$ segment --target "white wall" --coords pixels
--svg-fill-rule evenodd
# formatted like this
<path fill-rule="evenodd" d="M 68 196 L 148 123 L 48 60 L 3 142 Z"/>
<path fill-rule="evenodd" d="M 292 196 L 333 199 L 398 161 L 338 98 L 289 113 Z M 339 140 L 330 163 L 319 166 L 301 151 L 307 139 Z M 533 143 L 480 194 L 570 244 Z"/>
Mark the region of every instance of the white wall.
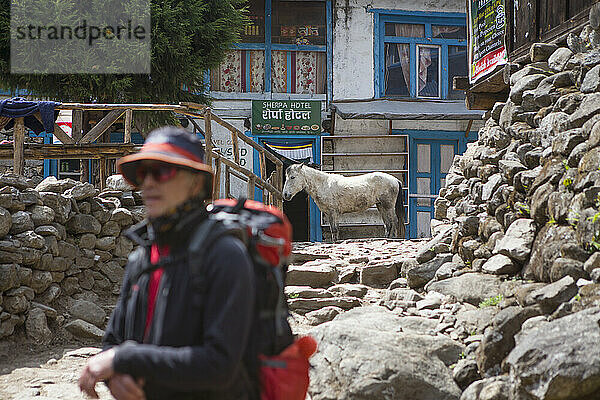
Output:
<path fill-rule="evenodd" d="M 374 61 L 373 56 L 374 40 L 373 13 L 366 10 L 370 8 L 377 8 L 412 11 L 449 12 L 465 12 L 466 5 L 464 0 L 428 0 L 421 2 L 405 0 L 336 0 L 334 5 L 333 52 L 333 100 L 350 99 L 365 99 L 374 97 Z"/>

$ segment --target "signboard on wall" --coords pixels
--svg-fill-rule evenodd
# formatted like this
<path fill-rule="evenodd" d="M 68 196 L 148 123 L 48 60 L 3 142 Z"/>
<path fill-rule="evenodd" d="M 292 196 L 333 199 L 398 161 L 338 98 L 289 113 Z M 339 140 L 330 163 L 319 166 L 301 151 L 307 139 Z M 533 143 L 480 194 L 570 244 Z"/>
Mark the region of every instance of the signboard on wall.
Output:
<path fill-rule="evenodd" d="M 252 134 L 316 134 L 321 133 L 321 102 L 308 100 L 252 100 Z"/>
<path fill-rule="evenodd" d="M 493 70 L 499 65 L 507 63 L 507 54 L 505 42 L 506 16 L 505 18 L 505 0 L 469 0 L 469 16 L 468 20 L 469 24 L 469 56 L 470 70 L 469 74 L 470 82 L 473 83 Z"/>

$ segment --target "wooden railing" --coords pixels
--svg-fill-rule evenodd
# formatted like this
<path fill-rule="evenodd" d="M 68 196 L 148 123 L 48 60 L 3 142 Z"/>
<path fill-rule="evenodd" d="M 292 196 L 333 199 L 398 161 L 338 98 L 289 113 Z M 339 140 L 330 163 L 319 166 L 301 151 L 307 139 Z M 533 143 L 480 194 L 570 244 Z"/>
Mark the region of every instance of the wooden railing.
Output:
<path fill-rule="evenodd" d="M 62 110 L 72 110 L 72 133 L 70 137 L 58 124 L 54 125 L 54 135 L 62 144 L 42 144 L 26 143 L 24 122 L 23 118 L 15 118 L 13 145 L 0 145 L 0 159 L 13 159 L 15 174 L 23 175 L 25 159 L 99 159 L 100 184 L 103 189 L 108 172 L 107 160 L 121 157 L 140 149 L 132 143 L 131 136 L 133 122 L 133 111 L 168 111 L 187 116 L 204 120 L 204 129 L 198 129 L 205 136 L 206 150 L 206 161 L 215 171 L 215 191 L 212 197 L 217 198 L 220 192 L 222 174 L 224 174 L 224 197 L 231 197 L 231 176 L 247 182 L 247 191 L 244 195 L 248 198 L 254 198 L 256 189 L 263 190 L 263 201 L 267 204 L 282 208 L 283 164 L 279 159 L 249 138 L 234 126 L 213 113 L 209 107 L 194 103 L 181 103 L 177 105 L 153 104 L 98 104 L 64 103 L 55 108 Z M 229 131 L 233 148 L 233 160 L 229 160 L 213 146 L 212 125 L 213 121 Z M 259 167 L 259 175 L 241 166 L 239 152 L 240 139 L 258 153 Z M 124 143 L 94 143 L 116 122 L 124 116 Z M 108 111 L 105 116 L 85 133 L 83 129 L 83 111 Z M 267 178 L 266 159 L 275 164 L 275 171 Z M 87 172 L 81 175 L 83 180 L 88 178 Z M 197 123 L 192 119 L 192 123 L 198 128 Z M 35 116 L 41 120 L 39 114 Z"/>

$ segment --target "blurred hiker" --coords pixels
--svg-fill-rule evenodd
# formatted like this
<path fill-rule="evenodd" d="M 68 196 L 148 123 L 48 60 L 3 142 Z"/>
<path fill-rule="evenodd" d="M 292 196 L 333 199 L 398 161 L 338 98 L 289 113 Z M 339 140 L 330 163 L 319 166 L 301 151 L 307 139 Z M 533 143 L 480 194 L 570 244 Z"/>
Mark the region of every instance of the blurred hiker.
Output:
<path fill-rule="evenodd" d="M 257 399 L 259 395 L 258 383 L 248 377 L 250 372 L 243 361 L 252 324 L 255 294 L 255 284 L 251 261 L 243 242 L 231 235 L 221 235 L 200 260 L 188 251 L 193 232 L 208 218 L 204 203 L 211 197 L 213 174 L 209 166 L 204 163 L 204 152 L 201 142 L 196 136 L 174 127 L 164 127 L 152 132 L 140 152 L 120 159 L 118 165 L 121 173 L 130 184 L 141 190 L 148 218 L 131 228 L 127 236 L 140 246 L 130 255 L 119 299 L 105 332 L 102 352 L 89 359 L 79 379 L 80 390 L 96 398 L 95 383 L 105 381 L 115 399 Z M 191 268 L 202 261 L 202 282 L 190 275 Z"/>

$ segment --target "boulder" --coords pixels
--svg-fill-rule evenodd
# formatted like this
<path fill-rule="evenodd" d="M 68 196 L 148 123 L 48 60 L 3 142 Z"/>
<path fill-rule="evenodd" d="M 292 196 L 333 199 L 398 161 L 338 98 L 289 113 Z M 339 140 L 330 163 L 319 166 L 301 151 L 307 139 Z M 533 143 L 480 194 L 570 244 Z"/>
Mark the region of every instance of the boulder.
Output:
<path fill-rule="evenodd" d="M 486 330 L 482 341 L 477 350 L 477 362 L 479 369 L 482 373 L 490 373 L 493 368 L 499 371 L 499 366 L 502 361 L 509 353 L 515 345 L 515 341 L 514 337 L 521 329 L 522 324 L 528 319 L 541 314 L 540 309 L 534 306 L 527 307 L 523 308 L 519 306 L 511 306 L 501 310 L 499 313 L 494 316 L 491 329 Z"/>
<path fill-rule="evenodd" d="M 76 300 L 70 308 L 70 312 L 74 318 L 80 319 L 95 325 L 99 327 L 103 326 L 106 318 L 106 312 L 102 308 L 95 304 L 91 302 L 84 300 Z"/>
<path fill-rule="evenodd" d="M 48 225 L 52 223 L 55 217 L 55 213 L 53 209 L 48 206 L 36 205 L 30 208 L 31 218 L 33 222 L 36 227 L 44 225 Z"/>
<path fill-rule="evenodd" d="M 336 316 L 344 312 L 342 308 L 334 306 L 326 306 L 324 308 L 307 313 L 305 316 L 310 324 L 314 326 L 333 320 Z"/>
<path fill-rule="evenodd" d="M 600 308 L 591 308 L 557 319 L 538 328 L 533 328 L 524 333 L 516 346 L 505 360 L 512 384 L 511 398 L 564 399 L 595 399 L 600 391 L 600 324 Z"/>
<path fill-rule="evenodd" d="M 21 233 L 27 231 L 32 231 L 34 228 L 34 224 L 29 213 L 24 211 L 18 211 L 11 215 L 12 220 L 12 224 L 10 228 L 10 233 L 15 234 Z"/>
<path fill-rule="evenodd" d="M 530 259 L 523 269 L 523 277 L 527 279 L 531 279 L 544 282 L 550 282 L 550 273 L 553 263 L 560 255 L 560 249 L 567 243 L 577 244 L 575 237 L 575 232 L 572 228 L 555 224 L 547 224 L 540 230 L 535 239 L 533 245 Z"/>
<path fill-rule="evenodd" d="M 469 385 L 480 378 L 477 364 L 475 360 L 471 359 L 460 359 L 456 365 L 453 370 L 453 378 L 462 390 L 466 389 Z"/>
<path fill-rule="evenodd" d="M 452 374 L 447 366 L 457 361 L 460 353 L 465 349 L 462 345 L 447 338 L 398 332 L 397 328 L 401 318 L 381 307 L 365 307 L 352 310 L 338 316 L 332 321 L 320 325 L 312 330 L 311 335 L 318 341 L 319 351 L 311 358 L 310 383 L 309 394 L 313 400 L 339 399 L 392 398 L 399 400 L 459 400 L 461 391 L 452 378 Z"/>
<path fill-rule="evenodd" d="M 51 192 L 59 194 L 63 193 L 67 190 L 72 188 L 81 183 L 70 178 L 58 180 L 55 176 L 49 176 L 46 178 L 36 186 L 35 190 L 39 192 Z"/>
<path fill-rule="evenodd" d="M 300 313 L 305 313 L 327 307 L 333 306 L 348 310 L 352 308 L 361 306 L 361 303 L 359 299 L 352 297 L 331 297 L 329 298 L 297 298 L 288 300 L 288 306 L 290 310 Z"/>
<path fill-rule="evenodd" d="M 567 63 L 573 54 L 573 52 L 568 48 L 564 47 L 560 47 L 549 57 L 548 62 L 549 67 L 554 71 L 558 72 L 563 71 Z"/>
<path fill-rule="evenodd" d="M 554 44 L 544 43 L 535 43 L 531 45 L 529 54 L 532 63 L 543 61 L 547 61 L 552 54 L 558 49 L 558 46 Z"/>
<path fill-rule="evenodd" d="M 91 215 L 81 214 L 75 214 L 67 221 L 66 226 L 67 229 L 70 233 L 77 234 L 91 233 L 97 235 L 101 232 L 101 225 L 96 218 Z"/>
<path fill-rule="evenodd" d="M 352 284 L 346 283 L 348 284 L 341 284 L 335 285 L 329 288 L 328 291 L 329 292 L 336 296 L 347 297 L 347 296 L 361 298 L 365 296 L 368 290 L 368 287 L 363 285 L 357 284 Z"/>
<path fill-rule="evenodd" d="M 428 284 L 428 290 L 438 292 L 447 295 L 454 296 L 459 302 L 466 302 L 477 306 L 486 299 L 497 296 L 501 293 L 500 288 L 501 280 L 499 277 L 487 274 L 475 273 L 466 273 L 459 276 Z"/>
<path fill-rule="evenodd" d="M 599 113 L 600 113 L 600 93 L 590 93 L 592 94 L 587 94 L 578 109 L 574 113 L 569 116 L 569 123 L 571 127 L 581 127 L 586 120 Z"/>
<path fill-rule="evenodd" d="M 553 283 L 540 288 L 533 291 L 526 297 L 525 302 L 529 304 L 533 303 L 537 303 L 546 314 L 550 314 L 556 310 L 561 304 L 567 302 L 577 294 L 578 288 L 573 278 L 569 276 L 565 276 L 565 277 Z"/>
<path fill-rule="evenodd" d="M 125 180 L 122 175 L 118 174 L 109 176 L 106 180 L 106 186 L 108 190 L 119 191 L 124 192 L 133 190 L 132 188 Z"/>
<path fill-rule="evenodd" d="M 475 381 L 465 389 L 460 399 L 461 400 L 511 400 L 510 393 L 510 383 L 507 376 L 497 376 Z"/>
<path fill-rule="evenodd" d="M 425 263 L 416 265 L 411 268 L 407 271 L 407 276 L 408 285 L 412 288 L 419 288 L 424 286 L 428 282 L 432 280 L 435 276 L 436 271 L 444 264 L 452 260 L 452 254 L 450 253 L 436 255 L 432 260 Z"/>
<path fill-rule="evenodd" d="M 371 287 L 384 288 L 388 286 L 392 281 L 398 277 L 400 265 L 398 261 L 391 259 L 387 260 L 372 260 L 365 266 L 359 269 L 360 273 L 360 283 Z"/>
<path fill-rule="evenodd" d="M 12 217 L 9 211 L 4 208 L 0 207 L 0 238 L 1 238 L 7 235 L 11 229 L 12 223 Z"/>
<path fill-rule="evenodd" d="M 286 280 L 286 285 L 299 286 L 307 285 L 315 288 L 322 287 L 328 287 L 334 282 L 337 275 L 336 268 L 343 267 L 346 263 L 339 260 L 334 260 L 320 261 L 314 261 L 308 262 L 300 266 L 291 265 L 288 269 Z"/>
<path fill-rule="evenodd" d="M 319 288 L 316 289 L 309 286 L 285 286 L 285 293 L 290 299 L 299 298 L 330 298 L 335 296 L 332 293 L 325 289 Z"/>
<path fill-rule="evenodd" d="M 78 201 L 93 197 L 97 195 L 99 191 L 91 184 L 87 182 L 82 182 L 84 183 L 79 183 L 75 186 L 70 189 L 66 190 L 64 194 L 66 198 L 72 198 Z"/>
<path fill-rule="evenodd" d="M 51 285 L 53 280 L 50 272 L 46 271 L 34 270 L 32 273 L 30 282 L 29 286 L 34 290 L 37 295 L 43 292 Z"/>
<path fill-rule="evenodd" d="M 600 91 L 600 65 L 596 65 L 596 66 L 586 73 L 580 88 L 581 93 L 587 93 L 596 92 Z"/>
<path fill-rule="evenodd" d="M 25 325 L 27 336 L 37 343 L 42 344 L 46 344 L 50 342 L 52 335 L 52 333 L 48 327 L 47 322 L 46 316 L 45 312 L 41 309 L 36 307 L 36 308 L 31 309 L 28 313 Z"/>
<path fill-rule="evenodd" d="M 517 261 L 522 262 L 526 261 L 531 253 L 531 249 L 536 233 L 536 227 L 533 220 L 521 218 L 512 223 L 507 230 L 503 238 L 496 243 L 493 252 L 496 254 L 501 254 L 508 256 Z"/>
<path fill-rule="evenodd" d="M 84 339 L 92 339 L 101 340 L 104 334 L 104 331 L 94 325 L 80 319 L 77 319 L 68 323 L 64 327 L 65 329 L 76 337 Z"/>
<path fill-rule="evenodd" d="M 576 146 L 584 142 L 587 138 L 584 134 L 582 128 L 577 128 L 566 131 L 560 133 L 553 139 L 552 144 L 553 153 L 557 155 L 562 155 L 568 157 Z"/>
<path fill-rule="evenodd" d="M 515 264 L 510 258 L 502 254 L 496 254 L 485 262 L 482 267 L 482 271 L 488 273 L 498 275 L 513 274 L 517 273 L 520 269 L 519 265 Z"/>
<path fill-rule="evenodd" d="M 16 264 L 0 264 L 0 293 L 17 286 L 20 284 L 17 273 L 17 268 Z"/>
<path fill-rule="evenodd" d="M 516 104 L 521 104 L 522 100 L 523 92 L 527 90 L 536 88 L 545 77 L 546 79 L 546 75 L 542 74 L 532 74 L 524 77 L 515 82 L 511 89 L 509 96 L 512 102 Z"/>

